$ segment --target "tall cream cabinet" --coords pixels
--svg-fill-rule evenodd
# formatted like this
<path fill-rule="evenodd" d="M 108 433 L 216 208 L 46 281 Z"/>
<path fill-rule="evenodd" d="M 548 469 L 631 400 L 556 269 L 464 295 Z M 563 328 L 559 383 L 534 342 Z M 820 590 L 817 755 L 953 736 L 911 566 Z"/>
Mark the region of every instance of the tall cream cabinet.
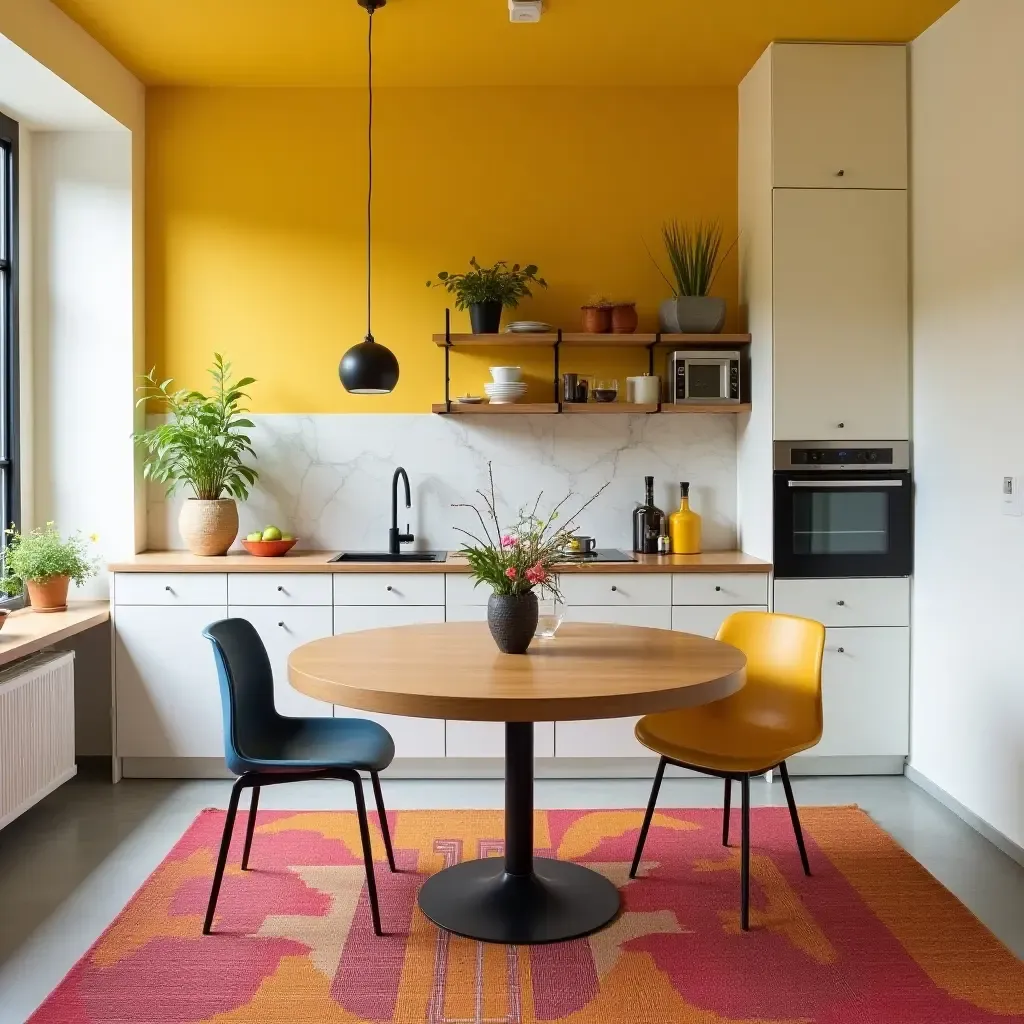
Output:
<path fill-rule="evenodd" d="M 762 440 L 906 440 L 910 433 L 907 191 L 907 54 L 904 46 L 784 43 L 771 45 L 740 86 L 740 293 L 753 337 L 751 374 L 758 388 L 748 428 L 763 434 Z"/>

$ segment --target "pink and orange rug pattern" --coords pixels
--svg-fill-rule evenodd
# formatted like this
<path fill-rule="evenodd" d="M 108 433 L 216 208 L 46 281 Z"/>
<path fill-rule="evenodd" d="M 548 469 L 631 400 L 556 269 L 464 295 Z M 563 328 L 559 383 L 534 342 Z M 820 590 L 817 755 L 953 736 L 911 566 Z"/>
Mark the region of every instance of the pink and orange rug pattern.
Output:
<path fill-rule="evenodd" d="M 855 807 L 801 810 L 814 876 L 804 877 L 785 808 L 752 811 L 752 931 L 739 929 L 739 851 L 720 846 L 721 813 L 711 810 L 664 810 L 655 815 L 640 878 L 627 879 L 642 812 L 634 810 L 536 812 L 537 852 L 588 864 L 621 887 L 624 911 L 610 927 L 588 938 L 540 948 L 490 946 L 440 933 L 416 908 L 416 891 L 426 876 L 462 858 L 501 855 L 502 817 L 498 811 L 401 811 L 390 816 L 400 874 L 388 873 L 376 822 L 373 828 L 385 938 L 372 935 L 355 815 L 347 812 L 260 812 L 249 872 L 238 869 L 245 814 L 240 816 L 212 937 L 200 932 L 224 814 L 204 811 L 115 921 L 31 1019 L 31 1024 L 532 1024 L 984 1024 L 1024 1020 L 1024 966 L 930 875 Z"/>

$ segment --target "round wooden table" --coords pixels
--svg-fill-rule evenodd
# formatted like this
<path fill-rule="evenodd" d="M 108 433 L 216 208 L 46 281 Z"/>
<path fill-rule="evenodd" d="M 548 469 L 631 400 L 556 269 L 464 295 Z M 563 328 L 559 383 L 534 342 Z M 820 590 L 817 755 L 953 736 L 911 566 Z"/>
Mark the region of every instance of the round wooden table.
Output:
<path fill-rule="evenodd" d="M 739 650 L 711 639 L 660 629 L 599 624 L 564 624 L 554 640 L 535 640 L 526 656 L 499 653 L 485 623 L 448 623 L 384 628 L 338 635 L 299 646 L 288 659 L 291 686 L 304 694 L 345 707 L 412 717 L 505 722 L 505 856 L 463 862 L 432 875 L 420 889 L 419 905 L 428 918 L 447 931 L 483 941 L 522 945 L 566 940 L 594 932 L 612 920 L 619 910 L 619 892 L 606 878 L 581 865 L 533 856 L 533 722 L 630 716 L 704 704 L 729 696 L 744 686 L 746 658 Z"/>

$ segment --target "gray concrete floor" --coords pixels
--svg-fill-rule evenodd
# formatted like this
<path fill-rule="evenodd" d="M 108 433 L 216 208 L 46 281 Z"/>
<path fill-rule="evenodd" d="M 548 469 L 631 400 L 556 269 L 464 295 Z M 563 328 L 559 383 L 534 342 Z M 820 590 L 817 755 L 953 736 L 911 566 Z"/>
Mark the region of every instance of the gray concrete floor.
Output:
<path fill-rule="evenodd" d="M 203 807 L 227 805 L 228 782 L 126 780 L 116 787 L 99 777 L 79 776 L 0 832 L 0 1024 L 22 1024 L 152 872 Z M 797 778 L 793 780 L 800 805 L 858 804 L 960 899 L 1018 956 L 1024 958 L 1024 870 L 919 788 L 902 777 Z M 504 788 L 500 780 L 385 781 L 385 800 L 392 809 L 501 807 Z M 642 807 L 646 802 L 650 784 L 646 780 L 538 780 L 536 806 L 551 808 Z M 264 790 L 260 809 L 352 809 L 351 787 L 337 783 L 309 783 Z M 719 806 L 722 784 L 715 780 L 666 779 L 659 805 L 680 807 Z M 752 787 L 752 801 L 758 805 L 785 805 L 782 785 L 757 782 Z"/>

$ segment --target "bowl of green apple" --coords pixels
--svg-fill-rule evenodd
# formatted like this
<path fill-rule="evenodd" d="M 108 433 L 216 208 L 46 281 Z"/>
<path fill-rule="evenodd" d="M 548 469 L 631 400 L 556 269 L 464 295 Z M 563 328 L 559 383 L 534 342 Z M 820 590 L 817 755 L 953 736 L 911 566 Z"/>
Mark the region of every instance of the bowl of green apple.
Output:
<path fill-rule="evenodd" d="M 269 525 L 261 531 L 255 531 L 248 534 L 242 541 L 243 547 L 252 555 L 263 557 L 278 557 L 283 555 L 297 543 L 297 539 L 290 533 L 281 531 L 277 526 Z"/>

